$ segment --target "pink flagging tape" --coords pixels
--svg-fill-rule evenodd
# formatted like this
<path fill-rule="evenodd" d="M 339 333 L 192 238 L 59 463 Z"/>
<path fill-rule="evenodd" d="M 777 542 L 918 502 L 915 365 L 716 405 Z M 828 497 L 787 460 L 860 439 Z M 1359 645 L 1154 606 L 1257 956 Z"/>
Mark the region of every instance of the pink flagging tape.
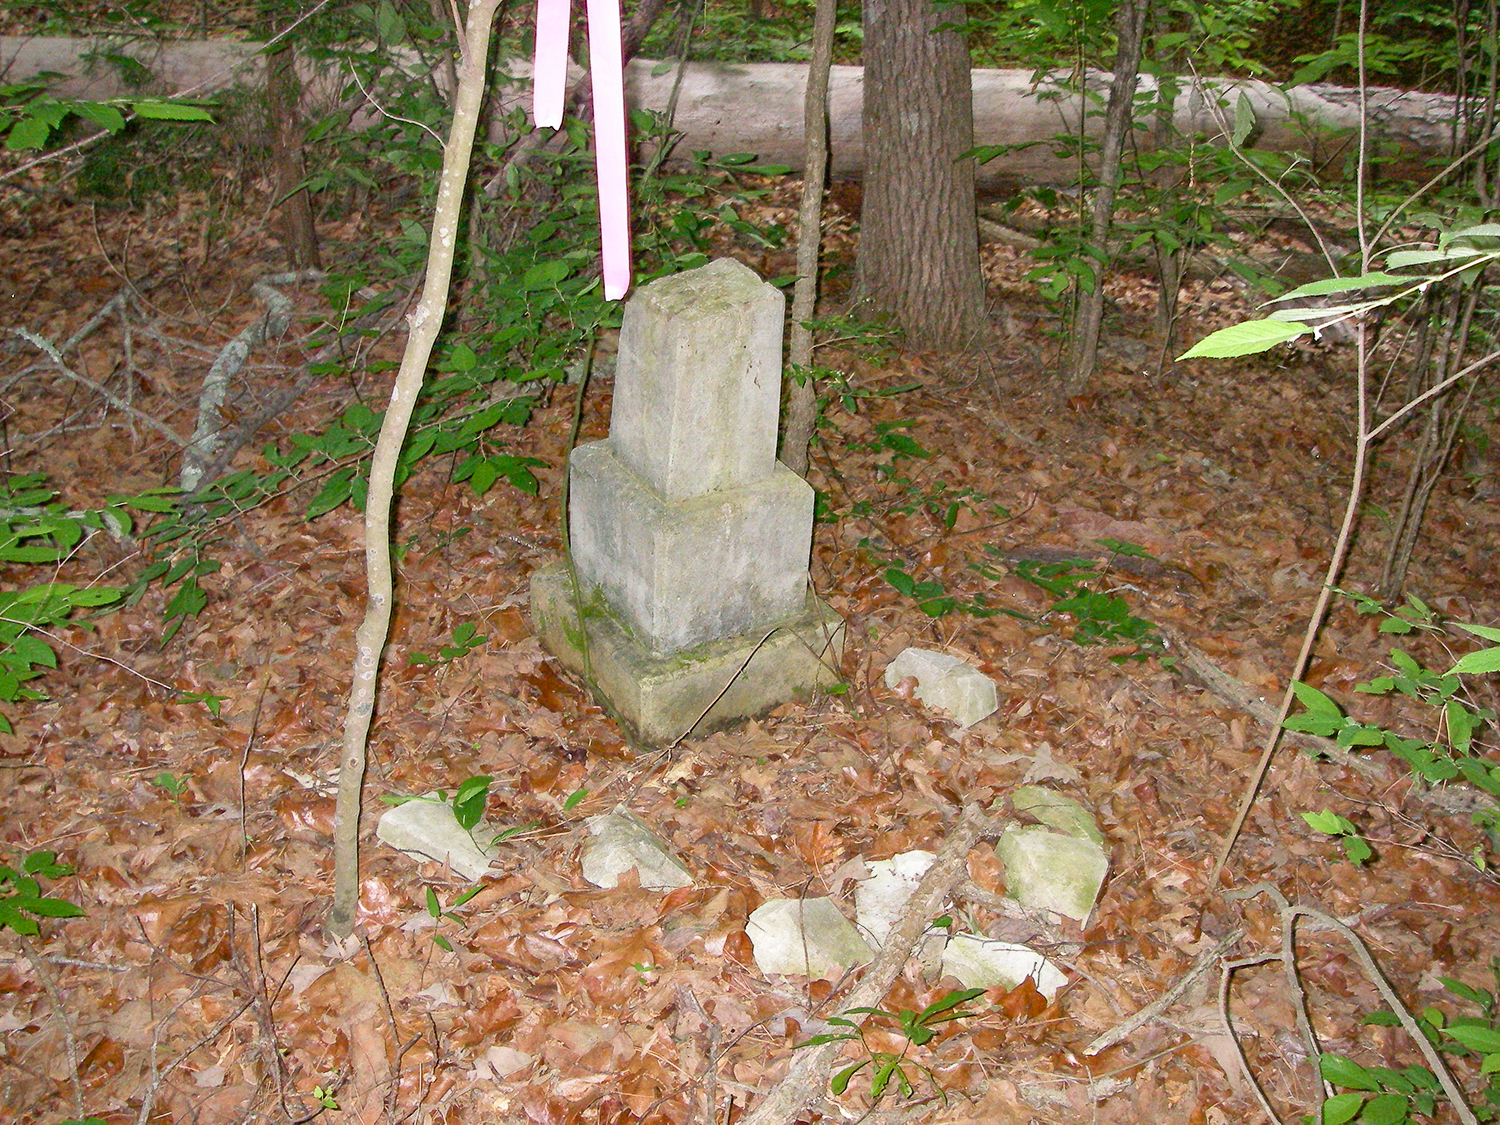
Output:
<path fill-rule="evenodd" d="M 537 0 L 536 37 L 533 71 L 534 118 L 537 127 L 559 128 L 562 124 L 567 73 L 570 14 L 570 0 Z"/>
<path fill-rule="evenodd" d="M 620 8 L 618 0 L 587 0 L 594 106 L 596 161 L 598 180 L 605 299 L 618 300 L 628 291 L 631 279 L 629 214 Z"/>
<path fill-rule="evenodd" d="M 607 300 L 623 299 L 631 284 L 630 233 L 622 54 L 622 39 L 619 0 L 586 0 L 594 109 L 596 165 L 598 179 L 604 291 Z M 571 0 L 538 0 L 533 82 L 535 123 L 539 127 L 561 127 L 568 61 L 567 53 Z"/>

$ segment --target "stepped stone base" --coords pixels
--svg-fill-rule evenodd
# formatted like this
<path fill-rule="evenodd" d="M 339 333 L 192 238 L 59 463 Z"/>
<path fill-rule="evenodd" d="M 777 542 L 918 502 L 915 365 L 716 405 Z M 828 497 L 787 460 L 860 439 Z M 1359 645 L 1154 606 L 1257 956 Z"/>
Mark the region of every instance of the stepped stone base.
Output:
<path fill-rule="evenodd" d="M 742 636 L 707 643 L 666 656 L 654 655 L 594 599 L 581 618 L 587 634 L 587 670 L 567 564 L 559 562 L 533 573 L 531 584 L 532 626 L 546 648 L 568 669 L 585 677 L 621 719 L 648 745 L 664 746 L 689 733 L 701 735 L 765 713 L 784 702 L 811 695 L 817 688 L 835 684 L 844 640 L 844 620 L 810 592 L 801 613 Z"/>
<path fill-rule="evenodd" d="M 799 614 L 805 598 L 813 519 L 814 490 L 777 461 L 761 480 L 680 500 L 666 500 L 617 456 L 608 440 L 576 447 L 569 458 L 571 551 L 586 600 L 597 590 L 640 641 L 661 656 L 723 637 L 752 632 L 760 621 L 773 622 Z"/>

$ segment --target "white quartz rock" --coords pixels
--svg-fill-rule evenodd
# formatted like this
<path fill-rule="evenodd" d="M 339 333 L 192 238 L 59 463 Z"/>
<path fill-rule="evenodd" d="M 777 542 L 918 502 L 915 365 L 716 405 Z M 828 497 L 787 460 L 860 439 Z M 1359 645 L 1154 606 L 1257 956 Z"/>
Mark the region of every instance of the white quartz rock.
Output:
<path fill-rule="evenodd" d="M 971 934 L 956 934 L 946 945 L 943 955 L 943 972 L 956 978 L 967 988 L 1016 987 L 1028 977 L 1032 978 L 1039 992 L 1050 1001 L 1067 982 L 1067 977 L 1040 954 L 1028 946 L 984 939 Z"/>
<path fill-rule="evenodd" d="M 935 858 L 932 852 L 913 850 L 884 860 L 868 863 L 869 877 L 858 883 L 855 890 L 856 914 L 859 928 L 871 946 L 878 949 L 883 946 L 890 932 L 899 921 L 906 903 Z"/>
<path fill-rule="evenodd" d="M 617 886 L 621 877 L 632 868 L 637 869 L 640 887 L 647 890 L 671 890 L 692 885 L 692 877 L 685 865 L 673 854 L 668 845 L 635 815 L 621 806 L 609 813 L 590 817 L 587 823 L 592 836 L 584 847 L 581 858 L 582 873 L 589 882 L 598 887 L 611 888 Z"/>
<path fill-rule="evenodd" d="M 481 822 L 471 833 L 459 826 L 450 803 L 433 792 L 423 797 L 411 799 L 386 811 L 379 819 L 376 829 L 377 839 L 416 860 L 445 863 L 460 877 L 473 882 L 490 873 L 490 864 L 499 851 L 493 840 L 497 831 Z"/>
<path fill-rule="evenodd" d="M 887 666 L 884 679 L 887 687 L 894 688 L 905 678 L 914 677 L 918 683 L 914 695 L 927 706 L 948 711 L 962 728 L 967 728 L 994 712 L 999 705 L 994 681 L 963 660 L 945 653 L 907 647 Z"/>
<path fill-rule="evenodd" d="M 872 956 L 871 949 L 828 897 L 801 900 L 775 899 L 766 901 L 752 913 L 747 921 L 746 932 L 752 942 L 755 961 L 761 972 L 835 979 L 852 966 L 868 963 Z"/>

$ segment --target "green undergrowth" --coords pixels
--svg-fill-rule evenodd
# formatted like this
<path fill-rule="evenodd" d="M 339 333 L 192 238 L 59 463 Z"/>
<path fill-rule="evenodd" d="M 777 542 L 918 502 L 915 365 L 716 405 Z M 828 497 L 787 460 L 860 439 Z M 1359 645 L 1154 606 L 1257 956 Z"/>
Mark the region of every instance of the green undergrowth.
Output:
<path fill-rule="evenodd" d="M 499 486 L 536 496 L 543 461 L 528 454 L 525 428 L 558 385 L 583 380 L 599 333 L 618 326 L 621 306 L 604 300 L 598 275 L 598 209 L 588 131 L 577 119 L 520 165 L 508 161 L 531 126 L 517 113 L 506 136 L 481 144 L 475 158 L 476 185 L 508 167 L 494 196 L 476 190 L 455 270 L 455 296 L 396 469 L 398 489 L 420 471 L 436 472 L 482 496 Z M 356 399 L 322 422 L 263 444 L 236 469 L 187 496 L 167 487 L 111 498 L 99 509 L 71 511 L 58 496 L 67 485 L 37 476 L 11 477 L 0 491 L 0 563 L 10 567 L 8 591 L 0 595 L 0 705 L 10 711 L 45 697 L 35 684 L 59 660 L 52 633 L 66 622 L 86 626 L 91 615 L 138 605 L 154 590 L 162 596 L 162 644 L 170 641 L 209 605 L 235 521 L 274 501 L 292 504 L 308 520 L 365 504 L 369 463 L 384 415 L 377 404 Z M 353 133 L 339 114 L 312 125 L 309 137 L 326 156 L 310 189 L 321 214 L 357 213 L 373 198 L 400 199 L 395 236 L 371 242 L 330 272 L 320 291 L 326 306 L 305 346 L 341 355 L 310 372 L 332 387 L 389 375 L 394 363 L 369 349 L 381 319 L 393 320 L 404 284 L 422 270 L 447 108 L 428 85 L 384 64 L 380 53 L 351 53 L 347 61 L 390 113 L 376 129 Z M 751 208 L 781 173 L 740 155 L 711 160 L 705 154 L 681 171 L 634 168 L 636 284 L 703 264 L 733 247 L 780 249 L 787 231 L 751 221 Z M 376 32 L 388 37 L 397 30 L 431 46 L 435 30 L 377 21 Z M 456 636 L 435 658 L 443 663 L 477 644 L 476 635 Z M 658 118 L 636 115 L 639 135 L 672 139 Z M 116 542 L 108 561 L 79 547 L 95 534 Z M 121 161 L 142 156 L 127 131 L 118 138 Z"/>

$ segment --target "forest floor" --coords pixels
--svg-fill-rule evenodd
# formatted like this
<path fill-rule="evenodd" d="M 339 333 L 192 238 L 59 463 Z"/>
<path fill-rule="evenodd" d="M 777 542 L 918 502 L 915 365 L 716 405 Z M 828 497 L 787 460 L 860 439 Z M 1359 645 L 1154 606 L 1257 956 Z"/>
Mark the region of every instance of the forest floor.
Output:
<path fill-rule="evenodd" d="M 1269 899 L 1228 894 L 1260 883 L 1353 925 L 1406 1005 L 1473 1015 L 1437 978 L 1493 988 L 1500 884 L 1467 858 L 1484 843 L 1464 816 L 1438 817 L 1388 757 L 1367 754 L 1364 771 L 1282 748 L 1219 886 L 1208 880 L 1266 729 L 1187 671 L 1189 651 L 1273 707 L 1279 700 L 1338 527 L 1351 467 L 1352 350 L 1288 349 L 1251 359 L 1157 366 L 1147 286 L 1123 280 L 1103 366 L 1091 392 L 1060 406 L 1051 395 L 1056 346 L 1014 250 L 986 247 L 998 330 L 982 349 L 948 356 L 825 344 L 818 361 L 848 379 L 827 410 L 810 472 L 832 518 L 816 524 L 811 581 L 848 623 L 842 693 L 788 706 L 740 728 L 640 753 L 535 642 L 526 619 L 528 575 L 559 557 L 563 469 L 579 388 L 559 384 L 526 427 L 499 432 L 511 451 L 541 459 L 537 496 L 500 484 L 480 498 L 432 460 L 402 490 L 398 526 L 400 600 L 371 739 L 358 937 L 342 945 L 326 937 L 334 769 L 364 588 L 360 518 L 347 506 L 304 520 L 317 481 L 224 524 L 206 607 L 163 645 L 164 595 L 52 634 L 61 665 L 38 682 L 51 699 L 7 708 L 17 732 L 0 740 L 0 863 L 48 849 L 75 872 L 43 881 L 45 892 L 83 908 L 29 938 L 0 929 L 0 1117 L 19 1125 L 94 1115 L 106 1122 L 619 1122 L 732 1123 L 758 1102 L 841 1005 L 851 983 L 759 974 L 751 958 L 745 919 L 767 897 L 829 895 L 848 905 L 862 863 L 944 843 L 971 802 L 999 808 L 1022 781 L 1052 785 L 1093 809 L 1107 839 L 1111 872 L 1087 926 L 1016 911 L 989 841 L 974 847 L 950 910 L 967 928 L 1042 948 L 1070 980 L 1050 1004 L 1031 987 L 990 991 L 928 1045 L 910 1048 L 911 1096 L 888 1090 L 872 1120 L 896 1122 L 1231 1122 L 1262 1116 L 1222 1018 L 1227 1007 L 1254 1076 L 1284 1121 L 1316 1108 L 1317 1091 L 1282 964 L 1282 914 Z M 69 354 L 74 368 L 183 435 L 216 351 L 260 314 L 249 285 L 281 268 L 275 240 L 249 205 L 229 224 L 211 223 L 192 198 L 142 211 L 0 196 L 0 325 L 63 341 L 130 285 L 142 288 L 127 317 L 107 317 Z M 176 480 L 178 447 L 5 335 L 0 345 L 5 472 L 43 472 L 76 508 Z M 1406 588 L 1453 619 L 1500 625 L 1500 520 L 1495 443 L 1485 463 L 1439 487 Z M 451 788 L 480 773 L 493 776 L 489 817 L 517 828 L 476 897 L 437 864 L 420 865 L 374 840 L 383 797 Z M 1384 1004 L 1345 936 L 1304 925 L 1295 958 L 1322 1048 L 1393 1068 L 1421 1061 L 1398 1029 L 1360 1024 Z M 586 819 L 623 802 L 681 853 L 695 884 L 671 894 L 591 887 L 578 869 Z M 963 656 L 997 682 L 1001 709 L 966 731 L 883 682 L 885 663 L 910 644 Z M 1392 639 L 1342 601 L 1322 634 L 1310 680 L 1362 715 L 1401 724 L 1405 712 L 1353 689 L 1388 668 Z M 1018 572 L 1026 557 L 1098 559 L 1089 590 L 1117 597 L 1164 642 L 1075 643 L 1079 625 Z M 317 380 L 236 462 L 264 469 L 256 448 L 327 423 L 355 401 L 382 407 L 391 374 Z M 1372 494 L 1343 583 L 1370 590 L 1404 476 L 1401 434 L 1377 451 Z M 236 394 L 245 413 L 305 371 L 301 326 L 256 356 Z M 365 253 L 396 229 L 395 213 L 369 212 L 321 230 L 329 258 Z M 130 545 L 99 534 L 80 547 L 60 576 L 115 581 L 133 565 Z M 1298 814 L 1326 809 L 1348 817 L 1375 846 L 1376 861 L 1356 867 Z M 1192 292 L 1183 327 L 1195 339 L 1246 308 L 1233 287 L 1204 285 Z M 912 961 L 884 1006 L 919 1009 L 956 987 Z M 952 611 L 929 615 L 886 580 L 891 568 L 943 586 Z M 608 433 L 609 363 L 587 384 L 580 441 Z M 1178 1000 L 1106 1051 L 1084 1048 L 1188 977 Z M 857 1121 L 871 1105 L 870 1082 L 857 1079 L 807 1118 Z M 414 664 L 468 622 L 486 641 L 448 663 Z M 1437 667 L 1452 658 L 1421 637 L 1406 646 Z M 300 315 L 325 316 L 311 286 L 295 291 Z M 370 359 L 396 359 L 402 335 L 375 341 Z M 792 213 L 797 185 L 786 184 L 765 204 Z M 1244 961 L 1220 1002 L 1220 959 Z M 870 1032 L 873 1050 L 903 1049 L 889 1028 Z M 744 255 L 762 273 L 785 272 L 785 262 Z M 1135 545 L 1150 557 L 1114 556 L 1103 542 Z"/>

